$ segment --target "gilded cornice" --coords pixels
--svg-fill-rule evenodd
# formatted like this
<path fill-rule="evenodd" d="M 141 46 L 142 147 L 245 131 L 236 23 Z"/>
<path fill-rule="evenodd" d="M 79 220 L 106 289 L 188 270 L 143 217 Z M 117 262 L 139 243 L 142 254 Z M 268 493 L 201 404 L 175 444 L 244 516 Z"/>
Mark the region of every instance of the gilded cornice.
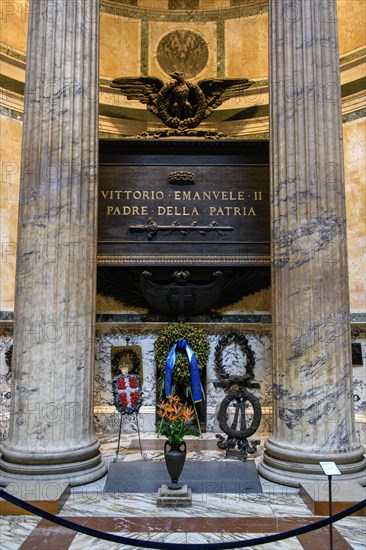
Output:
<path fill-rule="evenodd" d="M 248 0 L 243 4 L 226 8 L 221 6 L 216 9 L 170 10 L 163 10 L 155 8 L 148 9 L 144 7 L 133 6 L 129 6 L 123 3 L 123 0 L 103 0 L 101 3 L 101 12 L 123 17 L 135 19 L 146 19 L 150 21 L 179 22 L 193 21 L 196 22 L 204 22 L 239 18 L 252 17 L 268 12 L 268 0 Z"/>

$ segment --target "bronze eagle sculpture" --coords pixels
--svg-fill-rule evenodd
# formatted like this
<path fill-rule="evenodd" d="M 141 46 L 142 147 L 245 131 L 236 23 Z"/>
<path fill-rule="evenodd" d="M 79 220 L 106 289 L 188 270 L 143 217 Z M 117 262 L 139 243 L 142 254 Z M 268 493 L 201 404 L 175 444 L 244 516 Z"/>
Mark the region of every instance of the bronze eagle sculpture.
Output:
<path fill-rule="evenodd" d="M 161 120 L 170 128 L 180 129 L 195 128 L 214 111 L 217 107 L 230 98 L 239 96 L 254 83 L 247 79 L 227 78 L 220 78 L 202 79 L 196 84 L 185 79 L 182 73 L 177 71 L 170 74 L 173 81 L 165 83 L 159 78 L 150 76 L 142 77 L 124 77 L 114 79 L 110 86 L 118 89 L 130 100 L 138 100 L 142 103 L 147 105 L 147 109 Z"/>

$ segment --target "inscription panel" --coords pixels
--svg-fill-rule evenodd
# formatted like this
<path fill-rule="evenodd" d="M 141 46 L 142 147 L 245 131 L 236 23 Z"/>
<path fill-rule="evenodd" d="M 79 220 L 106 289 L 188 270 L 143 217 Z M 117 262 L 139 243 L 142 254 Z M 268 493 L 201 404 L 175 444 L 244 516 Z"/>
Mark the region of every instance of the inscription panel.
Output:
<path fill-rule="evenodd" d="M 269 265 L 269 164 L 217 164 L 212 156 L 210 164 L 183 163 L 155 164 L 116 163 L 100 164 L 98 205 L 99 215 L 98 244 L 98 263 L 105 265 L 134 265 L 138 264 L 159 265 L 177 264 L 190 265 Z"/>

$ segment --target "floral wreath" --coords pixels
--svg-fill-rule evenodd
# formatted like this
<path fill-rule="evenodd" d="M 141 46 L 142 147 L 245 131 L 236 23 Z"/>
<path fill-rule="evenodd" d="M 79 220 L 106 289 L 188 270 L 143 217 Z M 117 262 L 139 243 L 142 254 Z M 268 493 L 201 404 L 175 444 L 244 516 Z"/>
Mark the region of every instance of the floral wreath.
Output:
<path fill-rule="evenodd" d="M 132 365 L 132 370 L 131 368 L 130 374 L 139 375 L 140 373 L 140 359 L 137 353 L 133 349 L 129 348 L 125 348 L 115 353 L 111 361 L 112 368 L 118 370 L 119 368 L 119 362 L 122 357 L 126 355 L 130 357 Z"/>
<path fill-rule="evenodd" d="M 130 415 L 138 412 L 142 404 L 142 391 L 139 377 L 134 374 L 128 374 L 126 375 L 119 375 L 113 378 L 112 382 L 112 386 L 114 398 L 114 404 L 117 410 L 122 414 Z"/>
<path fill-rule="evenodd" d="M 193 351 L 197 359 L 199 372 L 206 366 L 208 359 L 210 347 L 205 333 L 200 329 L 191 325 L 182 323 L 174 323 L 169 325 L 161 331 L 154 344 L 154 355 L 159 379 L 164 381 L 165 364 L 171 348 L 180 340 L 185 339 Z M 191 380 L 190 365 L 189 361 L 186 355 L 182 353 L 177 353 L 173 376 L 173 382 L 180 384 L 189 385 Z"/>
<path fill-rule="evenodd" d="M 245 366 L 246 374 L 242 379 L 254 379 L 255 354 L 250 345 L 247 338 L 242 334 L 233 331 L 228 334 L 221 337 L 216 345 L 214 358 L 215 362 L 215 372 L 220 382 L 226 382 L 230 377 L 226 371 L 223 362 L 223 349 L 232 343 L 238 344 L 241 350 L 246 357 L 246 364 Z M 240 382 L 239 377 L 235 377 L 237 382 Z"/>

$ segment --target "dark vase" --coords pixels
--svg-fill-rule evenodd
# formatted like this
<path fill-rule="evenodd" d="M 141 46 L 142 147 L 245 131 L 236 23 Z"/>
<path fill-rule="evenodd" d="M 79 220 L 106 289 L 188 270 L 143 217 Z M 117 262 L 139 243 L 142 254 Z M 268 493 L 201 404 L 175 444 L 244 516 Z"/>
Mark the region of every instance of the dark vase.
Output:
<path fill-rule="evenodd" d="M 182 486 L 178 481 L 180 475 L 183 469 L 186 457 L 186 444 L 184 441 L 180 443 L 178 442 L 172 442 L 166 441 L 164 447 L 164 456 L 168 472 L 171 478 L 171 483 L 168 485 L 169 489 L 177 490 L 181 488 Z"/>

